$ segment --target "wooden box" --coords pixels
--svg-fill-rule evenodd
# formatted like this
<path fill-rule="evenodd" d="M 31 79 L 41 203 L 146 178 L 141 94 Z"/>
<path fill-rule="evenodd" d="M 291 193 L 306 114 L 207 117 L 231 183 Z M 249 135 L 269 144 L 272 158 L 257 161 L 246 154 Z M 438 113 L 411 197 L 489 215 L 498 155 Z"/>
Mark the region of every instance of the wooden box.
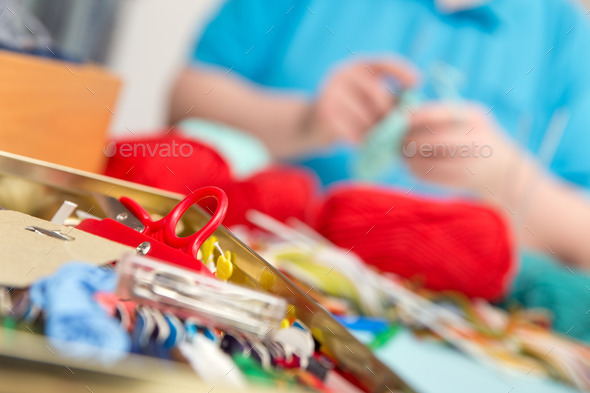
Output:
<path fill-rule="evenodd" d="M 103 150 L 109 123 L 113 114 L 120 83 L 118 79 L 96 65 L 70 63 L 4 51 L 0 51 L 0 150 L 5 151 L 93 172 L 101 172 L 105 158 Z"/>

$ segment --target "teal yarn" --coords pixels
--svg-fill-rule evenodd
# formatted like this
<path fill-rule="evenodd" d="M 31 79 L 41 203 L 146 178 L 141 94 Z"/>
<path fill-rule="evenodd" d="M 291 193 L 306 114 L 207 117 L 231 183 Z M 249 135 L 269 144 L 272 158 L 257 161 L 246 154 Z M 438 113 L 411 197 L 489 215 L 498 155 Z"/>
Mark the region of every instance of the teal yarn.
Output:
<path fill-rule="evenodd" d="M 221 155 L 231 168 L 233 174 L 238 178 L 245 178 L 265 168 L 271 164 L 272 158 L 266 147 L 260 140 L 246 132 L 220 123 L 196 118 L 192 118 L 184 120 L 178 124 L 179 132 L 186 136 L 192 137 L 212 147 Z"/>
<path fill-rule="evenodd" d="M 417 105 L 420 101 L 417 93 L 411 91 L 407 91 L 400 95 L 400 100 L 396 108 L 389 113 L 383 120 L 372 129 L 368 133 L 363 144 L 360 146 L 358 159 L 356 160 L 352 169 L 354 178 L 365 180 L 376 180 L 385 170 L 389 169 L 400 161 L 403 141 L 404 136 L 409 126 L 409 118 L 407 112 L 407 107 Z"/>
<path fill-rule="evenodd" d="M 424 100 L 419 91 L 405 90 L 399 96 L 399 101 L 395 108 L 378 124 L 368 132 L 365 140 L 359 150 L 359 155 L 352 169 L 354 178 L 362 180 L 378 180 L 383 173 L 399 163 L 402 157 L 402 146 L 404 136 L 409 126 L 409 108 L 420 105 Z M 438 98 L 448 102 L 462 102 L 462 97 L 459 91 L 464 82 L 464 76 L 461 71 L 443 62 L 435 62 L 428 71 L 429 80 Z"/>
<path fill-rule="evenodd" d="M 526 251 L 521 254 L 521 264 L 506 301 L 506 305 L 518 304 L 525 308 L 541 308 L 550 311 L 553 315 L 553 327 L 555 331 L 590 344 L 590 272 L 569 268 L 549 256 Z"/>

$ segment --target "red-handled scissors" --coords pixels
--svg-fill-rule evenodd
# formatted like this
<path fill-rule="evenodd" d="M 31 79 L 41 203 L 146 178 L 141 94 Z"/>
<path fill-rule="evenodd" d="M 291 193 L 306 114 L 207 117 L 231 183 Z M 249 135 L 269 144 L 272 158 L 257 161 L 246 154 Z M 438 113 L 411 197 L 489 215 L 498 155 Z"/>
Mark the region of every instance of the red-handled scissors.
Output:
<path fill-rule="evenodd" d="M 168 245 L 172 247 L 180 250 L 196 258 L 198 251 L 202 244 L 221 224 L 226 214 L 228 207 L 228 198 L 224 191 L 216 187 L 209 186 L 198 189 L 184 199 L 162 219 L 154 221 L 146 210 L 135 201 L 127 197 L 120 197 L 120 201 L 144 226 L 142 233 Z M 197 204 L 204 199 L 212 197 L 217 200 L 217 207 L 210 220 L 198 231 L 192 235 L 184 237 L 180 237 L 176 235 L 176 228 L 181 217 L 193 204 Z"/>
<path fill-rule="evenodd" d="M 184 199 L 169 213 L 160 220 L 154 221 L 144 208 L 130 198 L 123 197 L 118 201 L 113 198 L 108 198 L 108 204 L 119 204 L 118 209 L 133 216 L 133 225 L 124 224 L 127 219 L 121 219 L 121 213 L 117 213 L 117 209 L 112 212 L 111 217 L 100 220 L 90 218 L 82 221 L 76 228 L 114 241 L 134 247 L 143 254 L 158 259 L 183 267 L 198 271 L 208 275 L 212 275 L 206 267 L 197 260 L 197 253 L 203 242 L 221 225 L 228 208 L 228 198 L 223 190 L 211 186 L 201 188 L 193 192 Z M 182 215 L 194 204 L 211 197 L 217 199 L 217 207 L 211 218 L 204 227 L 192 235 L 185 237 L 176 236 L 176 227 Z"/>

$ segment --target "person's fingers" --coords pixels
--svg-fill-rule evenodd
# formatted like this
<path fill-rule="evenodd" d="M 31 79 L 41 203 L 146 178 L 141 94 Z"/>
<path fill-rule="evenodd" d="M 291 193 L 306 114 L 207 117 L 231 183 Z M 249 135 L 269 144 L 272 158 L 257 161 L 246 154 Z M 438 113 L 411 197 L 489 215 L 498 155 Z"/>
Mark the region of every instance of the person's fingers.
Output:
<path fill-rule="evenodd" d="M 330 124 L 330 132 L 338 139 L 343 140 L 347 142 L 354 143 L 358 143 L 360 139 L 360 134 L 358 130 L 358 125 L 354 125 L 354 120 L 345 115 L 341 116 L 336 116 L 331 119 Z"/>
<path fill-rule="evenodd" d="M 351 73 L 347 81 L 354 90 L 363 98 L 366 103 L 366 105 L 373 115 L 374 118 L 379 119 L 388 113 L 394 104 L 395 98 L 391 93 L 384 88 L 382 80 L 374 77 L 371 73 L 364 69 L 360 68 Z"/>
<path fill-rule="evenodd" d="M 356 142 L 360 139 L 363 132 L 375 122 L 374 118 L 363 99 L 359 93 L 345 84 L 341 83 L 328 90 L 327 94 L 324 95 L 318 105 L 317 118 L 323 129 L 334 138 L 339 138 L 351 142 Z"/>
<path fill-rule="evenodd" d="M 383 59 L 379 60 L 371 61 L 365 65 L 370 72 L 376 76 L 380 76 L 387 75 L 393 77 L 401 83 L 403 88 L 409 88 L 414 86 L 419 81 L 419 74 L 416 68 L 412 66 L 409 62 L 399 59 Z"/>
<path fill-rule="evenodd" d="M 434 128 L 452 125 L 464 125 L 475 124 L 479 114 L 477 109 L 467 105 L 437 102 L 432 102 L 412 109 L 412 113 L 410 117 L 410 128 L 421 129 Z"/>
<path fill-rule="evenodd" d="M 429 103 L 417 108 L 413 108 L 410 118 L 410 128 L 417 130 L 431 128 L 438 128 L 441 126 L 452 124 L 456 121 L 456 109 L 452 108 L 450 104 L 435 102 L 437 103 Z"/>
<path fill-rule="evenodd" d="M 404 144 L 408 144 L 414 142 L 419 149 L 422 146 L 426 146 L 432 148 L 444 146 L 451 146 L 464 143 L 464 141 L 461 134 L 456 133 L 453 126 L 431 127 L 426 126 L 422 128 L 410 128 L 404 136 Z"/>
<path fill-rule="evenodd" d="M 357 127 L 359 134 L 375 124 L 378 119 L 375 115 L 373 111 L 366 102 L 356 91 L 349 89 L 348 91 L 344 91 L 337 99 L 339 100 L 339 112 L 343 115 L 351 119 L 353 125 Z"/>

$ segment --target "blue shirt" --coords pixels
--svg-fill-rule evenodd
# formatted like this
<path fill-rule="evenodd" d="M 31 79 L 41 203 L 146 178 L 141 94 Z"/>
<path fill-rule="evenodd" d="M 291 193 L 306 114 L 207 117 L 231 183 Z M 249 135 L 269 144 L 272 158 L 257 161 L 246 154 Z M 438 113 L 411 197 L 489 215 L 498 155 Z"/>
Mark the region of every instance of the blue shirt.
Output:
<path fill-rule="evenodd" d="M 546 165 L 559 176 L 584 187 L 590 186 L 590 94 L 590 29 L 584 13 L 566 0 L 494 0 L 470 10 L 447 14 L 440 13 L 432 0 L 255 0 L 229 0 L 222 7 L 203 32 L 193 54 L 194 63 L 207 63 L 229 69 L 260 85 L 299 92 L 313 97 L 333 67 L 353 57 L 379 57 L 396 54 L 408 59 L 426 74 L 433 63 L 442 62 L 460 71 L 466 80 L 459 90 L 462 97 L 479 102 L 488 107 L 505 130 L 521 145 L 538 156 L 549 123 L 555 113 L 564 108 L 569 115 L 567 126 L 554 153 L 545 154 Z M 329 151 L 306 160 L 306 164 L 318 172 L 325 184 L 350 176 L 348 166 L 355 155 L 354 148 L 337 146 Z M 403 168 L 383 181 L 410 187 L 412 181 Z M 421 92 L 425 98 L 436 98 L 435 91 L 426 80 Z"/>

